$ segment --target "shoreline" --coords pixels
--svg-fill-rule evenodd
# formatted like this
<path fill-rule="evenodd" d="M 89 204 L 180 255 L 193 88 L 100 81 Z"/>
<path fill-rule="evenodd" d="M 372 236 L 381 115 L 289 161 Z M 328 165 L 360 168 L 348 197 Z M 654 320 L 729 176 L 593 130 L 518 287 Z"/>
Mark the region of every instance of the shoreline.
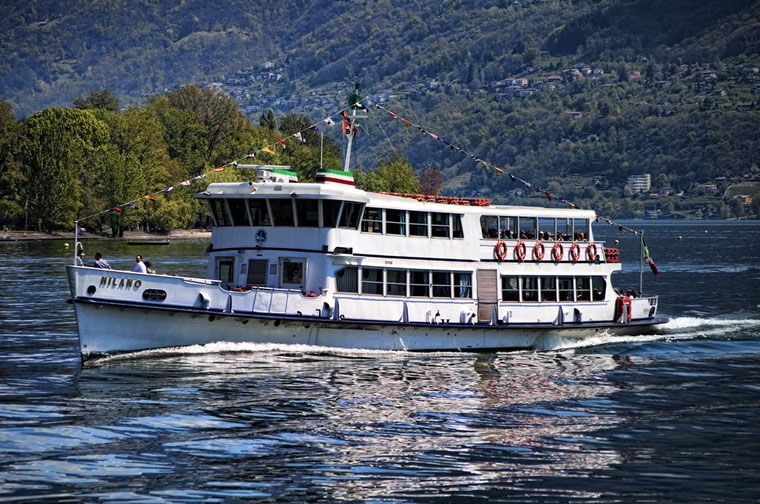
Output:
<path fill-rule="evenodd" d="M 125 232 L 123 236 L 114 238 L 109 237 L 87 232 L 81 234 L 76 238 L 80 241 L 89 241 L 93 240 L 104 241 L 154 240 L 183 240 L 206 239 L 210 240 L 211 232 L 203 229 L 191 229 L 189 230 L 174 230 L 166 234 L 154 234 L 138 231 L 133 231 Z M 25 241 L 54 240 L 75 240 L 75 232 L 55 233 L 50 233 L 26 231 L 8 231 L 6 232 L 0 232 L 0 242 Z"/>

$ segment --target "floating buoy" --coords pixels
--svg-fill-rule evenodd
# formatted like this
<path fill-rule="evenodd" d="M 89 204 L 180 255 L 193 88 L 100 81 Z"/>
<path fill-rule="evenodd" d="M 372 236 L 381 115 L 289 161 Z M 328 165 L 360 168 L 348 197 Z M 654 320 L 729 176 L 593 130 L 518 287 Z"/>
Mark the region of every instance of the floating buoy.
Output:
<path fill-rule="evenodd" d="M 69 243 L 64 243 L 64 247 L 67 248 L 69 248 Z"/>
<path fill-rule="evenodd" d="M 678 240 L 682 240 L 682 236 L 680 234 L 677 238 Z"/>

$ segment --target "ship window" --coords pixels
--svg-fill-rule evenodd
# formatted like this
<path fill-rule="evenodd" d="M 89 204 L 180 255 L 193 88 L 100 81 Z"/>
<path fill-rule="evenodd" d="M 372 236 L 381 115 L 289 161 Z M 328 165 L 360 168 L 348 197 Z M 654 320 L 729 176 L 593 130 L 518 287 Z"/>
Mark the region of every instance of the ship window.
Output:
<path fill-rule="evenodd" d="M 428 216 L 427 212 L 411 211 L 409 213 L 410 236 L 417 236 L 428 237 Z"/>
<path fill-rule="evenodd" d="M 574 301 L 574 296 L 573 277 L 558 277 L 559 301 Z"/>
<path fill-rule="evenodd" d="M 166 299 L 167 295 L 166 291 L 157 289 L 147 289 L 143 292 L 142 299 L 148 301 L 163 301 Z"/>
<path fill-rule="evenodd" d="M 448 272 L 433 271 L 432 274 L 432 285 L 433 289 L 432 291 L 433 297 L 438 297 L 451 298 L 451 274 Z"/>
<path fill-rule="evenodd" d="M 346 267 L 336 272 L 336 291 L 341 292 L 358 293 L 358 269 L 355 267 Z"/>
<path fill-rule="evenodd" d="M 595 276 L 591 278 L 592 282 L 592 292 L 594 301 L 600 301 L 605 299 L 606 295 L 606 282 L 604 277 L 599 276 Z"/>
<path fill-rule="evenodd" d="M 537 218 L 533 217 L 519 217 L 520 234 L 519 239 L 535 239 L 537 235 Z"/>
<path fill-rule="evenodd" d="M 410 271 L 410 296 L 417 297 L 429 297 L 429 292 L 428 271 Z"/>
<path fill-rule="evenodd" d="M 464 232 L 462 222 L 462 215 L 452 215 L 452 227 L 453 235 L 452 237 L 456 239 L 459 238 L 459 239 L 464 238 Z"/>
<path fill-rule="evenodd" d="M 254 259 L 249 261 L 249 264 L 246 283 L 248 285 L 266 286 L 267 280 L 268 260 Z"/>
<path fill-rule="evenodd" d="M 519 278 L 512 276 L 502 276 L 502 300 L 512 302 L 519 302 Z"/>
<path fill-rule="evenodd" d="M 294 220 L 292 202 L 290 198 L 286 199 L 271 199 L 270 204 L 275 226 L 294 226 Z"/>
<path fill-rule="evenodd" d="M 378 268 L 362 268 L 362 293 L 367 294 L 383 294 L 383 270 Z"/>
<path fill-rule="evenodd" d="M 499 229 L 498 216 L 487 216 L 485 215 L 480 217 L 481 229 L 483 238 L 491 238 L 496 239 L 499 235 Z"/>
<path fill-rule="evenodd" d="M 555 231 L 556 223 L 554 218 L 539 218 L 538 223 L 538 239 L 540 240 L 553 241 L 555 238 Z"/>
<path fill-rule="evenodd" d="M 450 237 L 450 215 L 445 213 L 431 213 L 431 235 L 434 237 Z"/>
<path fill-rule="evenodd" d="M 249 201 L 249 214 L 250 220 L 253 226 L 271 226 L 271 221 L 265 199 L 253 199 Z"/>
<path fill-rule="evenodd" d="M 212 199 L 208 202 L 210 203 L 210 208 L 217 226 L 223 227 L 232 225 L 226 210 L 226 206 L 223 199 Z"/>
<path fill-rule="evenodd" d="M 588 277 L 576 277 L 576 301 L 591 301 L 590 292 L 590 281 Z"/>
<path fill-rule="evenodd" d="M 509 239 L 517 239 L 518 235 L 517 217 L 501 216 L 499 218 L 499 234 L 500 238 Z"/>
<path fill-rule="evenodd" d="M 538 302 L 538 277 L 530 277 L 522 277 L 522 302 Z"/>
<path fill-rule="evenodd" d="M 589 223 L 588 219 L 574 219 L 574 241 L 587 241 L 589 238 Z"/>
<path fill-rule="evenodd" d="M 363 217 L 361 227 L 361 232 L 374 233 L 382 233 L 382 210 L 377 208 L 366 208 Z"/>
<path fill-rule="evenodd" d="M 319 215 L 318 200 L 297 199 L 296 202 L 297 222 L 299 227 L 318 227 L 319 223 L 318 219 Z"/>
<path fill-rule="evenodd" d="M 344 202 L 340 220 L 339 227 L 356 229 L 359 224 L 359 219 L 361 214 L 362 204 L 356 203 Z"/>
<path fill-rule="evenodd" d="M 394 209 L 385 209 L 386 219 L 386 233 L 396 235 L 406 235 L 406 211 Z"/>
<path fill-rule="evenodd" d="M 217 265 L 218 279 L 223 283 L 229 284 L 233 281 L 234 273 L 234 258 L 228 257 L 221 257 L 217 259 Z"/>
<path fill-rule="evenodd" d="M 571 241 L 572 233 L 572 219 L 566 218 L 557 219 L 557 223 L 556 240 Z"/>
<path fill-rule="evenodd" d="M 544 277 L 540 277 L 541 287 L 541 300 L 544 301 L 557 302 L 557 286 L 556 277 L 550 277 L 546 276 Z"/>
<path fill-rule="evenodd" d="M 388 296 L 407 296 L 407 287 L 406 270 L 396 270 L 390 269 L 386 271 L 386 291 Z"/>
<path fill-rule="evenodd" d="M 337 221 L 340 210 L 341 205 L 341 201 L 327 200 L 322 201 L 323 219 L 323 227 L 337 227 L 338 222 Z"/>
<path fill-rule="evenodd" d="M 454 298 L 472 298 L 472 277 L 471 273 L 454 273 Z"/>
<path fill-rule="evenodd" d="M 234 199 L 228 199 L 228 203 L 232 220 L 233 225 L 238 226 L 248 226 L 249 224 L 247 217 L 247 212 L 245 202 L 245 200 L 241 198 L 236 198 Z"/>

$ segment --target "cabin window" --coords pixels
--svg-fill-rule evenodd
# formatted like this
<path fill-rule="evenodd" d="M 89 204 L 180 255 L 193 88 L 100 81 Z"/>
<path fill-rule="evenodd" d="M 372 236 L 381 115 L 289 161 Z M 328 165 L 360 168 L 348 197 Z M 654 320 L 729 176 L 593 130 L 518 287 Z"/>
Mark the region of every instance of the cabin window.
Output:
<path fill-rule="evenodd" d="M 358 203 L 344 202 L 342 211 L 340 215 L 340 220 L 339 227 L 356 229 L 359 225 L 359 221 L 361 214 L 362 204 Z"/>
<path fill-rule="evenodd" d="M 217 226 L 223 227 L 232 225 L 231 221 L 227 213 L 226 206 L 224 200 L 220 199 L 211 199 L 210 202 L 210 208 Z"/>
<path fill-rule="evenodd" d="M 590 279 L 587 277 L 576 277 L 576 301 L 591 301 L 590 290 Z"/>
<path fill-rule="evenodd" d="M 294 226 L 294 219 L 292 202 L 290 198 L 288 199 L 269 199 L 275 226 L 284 227 L 290 227 Z"/>
<path fill-rule="evenodd" d="M 599 276 L 595 276 L 591 278 L 592 284 L 592 289 L 593 301 L 601 301 L 605 299 L 606 295 L 606 282 L 604 277 Z"/>
<path fill-rule="evenodd" d="M 305 272 L 305 260 L 298 258 L 296 259 L 280 259 L 281 265 L 280 271 L 281 273 L 281 278 L 280 287 L 292 289 L 303 289 Z"/>
<path fill-rule="evenodd" d="M 510 302 L 520 302 L 519 287 L 519 277 L 513 276 L 502 276 L 502 300 Z"/>
<path fill-rule="evenodd" d="M 429 275 L 427 271 L 410 271 L 410 296 L 417 297 L 429 297 L 429 280 L 428 282 Z"/>
<path fill-rule="evenodd" d="M 563 241 L 572 241 L 571 238 L 573 234 L 572 231 L 572 219 L 568 218 L 559 218 L 556 223 L 557 228 L 556 233 L 556 239 Z"/>
<path fill-rule="evenodd" d="M 505 239 L 517 239 L 518 235 L 518 221 L 517 217 L 501 216 L 499 218 L 499 237 Z"/>
<path fill-rule="evenodd" d="M 374 233 L 382 233 L 382 210 L 377 208 L 365 208 L 361 226 L 361 232 Z"/>
<path fill-rule="evenodd" d="M 435 271 L 432 274 L 432 293 L 433 297 L 451 298 L 451 275 L 449 272 Z"/>
<path fill-rule="evenodd" d="M 338 223 L 338 218 L 340 211 L 341 205 L 341 201 L 327 200 L 322 201 L 323 221 L 323 226 L 332 228 L 337 227 Z"/>
<path fill-rule="evenodd" d="M 441 237 L 450 238 L 450 214 L 442 213 L 437 213 L 433 212 L 431 215 L 431 235 L 434 237 Z"/>
<path fill-rule="evenodd" d="M 300 227 L 319 227 L 319 204 L 318 200 L 306 199 L 296 199 L 297 225 Z"/>
<path fill-rule="evenodd" d="M 453 274 L 454 284 L 454 298 L 472 298 L 472 277 L 471 273 L 463 273 L 465 272 L 457 273 L 456 272 Z"/>
<path fill-rule="evenodd" d="M 221 257 L 217 259 L 217 266 L 218 278 L 221 282 L 225 284 L 229 284 L 233 282 L 234 274 L 234 258 L 230 257 Z"/>
<path fill-rule="evenodd" d="M 555 240 L 555 232 L 556 222 L 554 218 L 538 218 L 538 240 L 553 241 Z"/>
<path fill-rule="evenodd" d="M 270 226 L 271 224 L 266 200 L 262 199 L 251 199 L 249 202 L 249 214 L 250 220 L 253 226 Z"/>
<path fill-rule="evenodd" d="M 480 217 L 481 229 L 483 238 L 490 238 L 495 239 L 499 237 L 499 220 L 498 216 L 489 216 L 485 215 Z"/>
<path fill-rule="evenodd" d="M 588 219 L 579 219 L 575 218 L 577 219 L 573 219 L 574 232 L 573 236 L 575 241 L 587 241 L 589 238 L 589 223 Z"/>
<path fill-rule="evenodd" d="M 456 239 L 460 239 L 464 238 L 464 231 L 462 223 L 462 216 L 457 214 L 451 216 L 452 222 L 452 237 Z"/>
<path fill-rule="evenodd" d="M 520 234 L 519 238 L 524 240 L 527 239 L 536 239 L 537 235 L 537 218 L 533 217 L 519 217 Z"/>
<path fill-rule="evenodd" d="M 247 217 L 247 211 L 244 199 L 240 198 L 230 199 L 227 200 L 230 211 L 232 222 L 234 226 L 248 226 L 249 224 Z"/>
<path fill-rule="evenodd" d="M 406 235 L 406 211 L 395 209 L 385 209 L 386 221 L 386 233 L 396 235 Z"/>
<path fill-rule="evenodd" d="M 410 236 L 417 236 L 428 237 L 428 212 L 410 211 L 409 214 L 409 224 L 410 230 L 409 232 Z"/>
<path fill-rule="evenodd" d="M 558 283 L 559 301 L 574 301 L 574 292 L 573 277 L 558 277 Z"/>
<path fill-rule="evenodd" d="M 557 302 L 557 284 L 556 277 L 550 276 L 552 277 L 547 276 L 543 277 L 540 277 L 541 289 L 541 301 L 550 302 Z"/>
<path fill-rule="evenodd" d="M 383 294 L 383 270 L 378 268 L 362 268 L 362 293 L 367 294 Z"/>
<path fill-rule="evenodd" d="M 406 270 L 387 269 L 386 272 L 386 291 L 388 296 L 407 296 L 407 274 Z"/>
<path fill-rule="evenodd" d="M 522 277 L 522 302 L 538 302 L 539 298 L 538 297 L 539 286 L 538 277 Z"/>
<path fill-rule="evenodd" d="M 358 269 L 355 267 L 346 267 L 336 272 L 336 290 L 339 292 L 358 293 Z"/>
<path fill-rule="evenodd" d="M 263 286 L 267 285 L 267 280 L 268 260 L 257 259 L 249 260 L 246 284 L 253 286 Z"/>

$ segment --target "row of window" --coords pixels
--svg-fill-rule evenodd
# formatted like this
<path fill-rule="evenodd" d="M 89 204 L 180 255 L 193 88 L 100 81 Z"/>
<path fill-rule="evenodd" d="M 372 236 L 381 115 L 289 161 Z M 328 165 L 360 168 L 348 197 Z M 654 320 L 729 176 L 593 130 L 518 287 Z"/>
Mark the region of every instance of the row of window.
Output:
<path fill-rule="evenodd" d="M 404 297 L 472 298 L 472 272 L 455 272 L 362 267 L 360 271 L 359 267 L 346 267 L 336 272 L 336 288 L 338 292 L 370 294 Z"/>
<path fill-rule="evenodd" d="M 530 303 L 534 302 L 553 302 L 600 301 L 605 299 L 607 282 L 603 276 L 578 276 L 574 277 L 568 276 L 501 276 L 502 292 L 501 301 Z"/>
<path fill-rule="evenodd" d="M 589 237 L 590 221 L 586 218 L 523 217 L 511 216 L 483 215 L 480 219 L 482 238 L 505 239 L 534 239 L 552 241 L 586 241 Z"/>
<path fill-rule="evenodd" d="M 363 204 L 354 202 L 295 198 L 287 198 L 263 198 L 259 199 L 241 198 L 210 199 L 210 208 L 217 226 L 271 226 L 294 227 L 340 227 L 357 229 Z"/>
<path fill-rule="evenodd" d="M 464 237 L 461 215 L 438 212 L 412 211 L 399 209 L 387 209 L 369 207 L 365 209 L 361 224 L 361 231 L 367 233 L 376 233 L 388 235 L 451 238 L 460 239 Z"/>

